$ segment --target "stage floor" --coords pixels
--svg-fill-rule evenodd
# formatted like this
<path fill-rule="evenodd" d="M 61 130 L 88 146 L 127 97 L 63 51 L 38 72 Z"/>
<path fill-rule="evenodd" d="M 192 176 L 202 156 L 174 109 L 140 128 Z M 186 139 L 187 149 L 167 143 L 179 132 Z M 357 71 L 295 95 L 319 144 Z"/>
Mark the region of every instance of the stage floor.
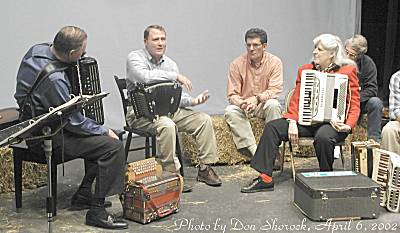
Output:
<path fill-rule="evenodd" d="M 85 211 L 68 211 L 71 196 L 75 191 L 82 177 L 83 164 L 82 159 L 65 163 L 65 177 L 62 176 L 62 166 L 58 170 L 58 211 L 53 224 L 53 232 L 142 232 L 151 233 L 174 232 L 178 233 L 195 232 L 212 232 L 219 233 L 242 232 L 375 232 L 387 232 L 400 231 L 400 219 L 398 214 L 388 212 L 381 207 L 380 218 L 372 220 L 330 222 L 313 222 L 306 218 L 293 204 L 294 183 L 291 177 L 290 163 L 286 163 L 284 173 L 275 179 L 276 184 L 274 192 L 265 192 L 250 194 L 244 194 L 240 192 L 241 186 L 247 183 L 257 175 L 248 165 L 228 166 L 219 166 L 215 169 L 223 181 L 223 185 L 219 187 L 210 187 L 202 183 L 196 182 L 197 168 L 190 166 L 185 166 L 185 175 L 187 182 L 193 186 L 193 192 L 183 194 L 181 200 L 181 210 L 177 213 L 155 222 L 145 225 L 128 220 L 129 229 L 120 231 L 114 231 L 91 227 L 84 225 Z M 14 193 L 0 194 L 0 232 L 13 233 L 17 232 L 30 233 L 38 233 L 47 232 L 47 217 L 45 207 L 45 198 L 47 194 L 47 186 L 35 189 L 23 191 L 23 205 L 21 213 L 15 213 Z M 114 204 L 109 211 L 118 215 L 122 214 L 121 206 L 117 196 L 107 198 Z M 306 168 L 316 168 L 317 163 L 315 158 L 307 158 Z M 134 152 L 129 157 L 130 161 L 143 158 L 143 152 Z M 346 168 L 350 168 L 349 157 L 346 157 Z M 340 161 L 336 160 L 335 167 L 341 167 Z"/>

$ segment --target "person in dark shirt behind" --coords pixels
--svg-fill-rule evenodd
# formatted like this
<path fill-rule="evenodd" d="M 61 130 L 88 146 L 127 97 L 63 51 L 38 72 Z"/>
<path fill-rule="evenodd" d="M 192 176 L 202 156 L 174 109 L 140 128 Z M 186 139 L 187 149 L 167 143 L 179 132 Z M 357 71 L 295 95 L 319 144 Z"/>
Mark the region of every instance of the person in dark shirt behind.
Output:
<path fill-rule="evenodd" d="M 361 113 L 367 113 L 367 124 L 368 139 L 372 139 L 377 142 L 381 142 L 381 125 L 383 105 L 382 101 L 378 98 L 377 70 L 375 63 L 369 56 L 365 54 L 367 51 L 367 41 L 365 37 L 361 35 L 355 35 L 355 36 L 346 40 L 345 45 L 346 56 L 356 62 L 358 67 L 358 74 L 360 93 L 360 107 Z M 359 123 L 361 120 L 362 115 L 360 115 Z"/>

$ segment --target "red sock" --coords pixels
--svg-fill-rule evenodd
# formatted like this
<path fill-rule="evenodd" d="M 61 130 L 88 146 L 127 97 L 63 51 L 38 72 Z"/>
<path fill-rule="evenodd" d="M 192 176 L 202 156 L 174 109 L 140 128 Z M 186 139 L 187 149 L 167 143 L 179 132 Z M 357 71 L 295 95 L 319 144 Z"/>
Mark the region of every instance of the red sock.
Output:
<path fill-rule="evenodd" d="M 268 183 L 272 182 L 272 177 L 266 174 L 262 173 L 259 175 L 264 182 Z"/>

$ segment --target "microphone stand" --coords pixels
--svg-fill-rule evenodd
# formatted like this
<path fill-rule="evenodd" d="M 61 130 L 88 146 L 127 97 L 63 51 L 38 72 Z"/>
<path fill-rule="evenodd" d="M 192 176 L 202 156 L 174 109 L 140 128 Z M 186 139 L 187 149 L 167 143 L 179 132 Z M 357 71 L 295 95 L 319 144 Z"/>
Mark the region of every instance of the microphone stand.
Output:
<path fill-rule="evenodd" d="M 68 122 L 68 121 L 63 122 L 62 118 L 67 118 L 71 113 L 78 112 L 83 109 L 86 105 L 90 104 L 107 96 L 109 93 L 99 93 L 99 94 L 88 96 L 79 96 L 75 97 L 68 102 L 53 109 L 48 113 L 42 115 L 7 128 L 0 131 L 0 147 L 9 144 L 18 143 L 25 140 L 43 139 L 43 148 L 47 164 L 47 176 L 48 194 L 46 200 L 46 208 L 48 220 L 48 232 L 52 233 L 53 228 L 52 223 L 54 222 L 53 211 L 55 208 L 55 201 L 53 196 L 52 177 L 52 137 L 58 133 Z M 49 125 L 56 120 L 60 118 L 60 123 L 53 131 Z M 41 129 L 42 136 L 33 136 L 32 133 L 37 128 Z"/>
<path fill-rule="evenodd" d="M 48 126 L 46 126 L 42 128 L 42 132 L 45 137 L 44 141 L 43 142 L 43 147 L 47 163 L 47 175 L 48 191 L 48 195 L 46 201 L 46 205 L 48 220 L 48 233 L 52 233 L 53 213 L 54 207 L 55 201 L 54 203 L 54 198 L 52 194 L 53 190 L 52 183 L 52 145 L 51 132 L 51 128 Z"/>

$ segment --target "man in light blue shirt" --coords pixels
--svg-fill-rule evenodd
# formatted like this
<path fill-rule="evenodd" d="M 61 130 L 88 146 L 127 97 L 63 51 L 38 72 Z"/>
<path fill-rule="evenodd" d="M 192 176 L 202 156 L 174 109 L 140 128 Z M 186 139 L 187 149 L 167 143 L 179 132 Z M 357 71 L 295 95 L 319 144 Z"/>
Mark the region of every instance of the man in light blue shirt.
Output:
<path fill-rule="evenodd" d="M 184 132 L 193 135 L 199 147 L 199 159 L 200 163 L 197 180 L 212 186 L 221 186 L 221 181 L 210 165 L 218 161 L 218 156 L 216 148 L 216 141 L 211 119 L 209 115 L 186 108 L 204 103 L 210 98 L 207 90 L 196 97 L 191 97 L 187 92 L 183 91 L 181 100 L 180 107 L 172 117 L 162 116 L 154 122 L 142 117 L 137 119 L 132 108 L 128 109 L 127 118 L 128 122 L 131 127 L 138 128 L 147 131 L 153 131 L 156 135 L 159 157 L 165 170 L 172 172 L 177 172 L 181 165 L 175 155 L 176 131 Z M 131 52 L 128 56 L 127 61 L 127 86 L 128 90 L 132 90 L 135 82 L 150 84 L 154 82 L 170 80 L 179 82 L 185 88 L 190 92 L 192 89 L 192 82 L 185 76 L 180 73 L 177 64 L 171 59 L 165 55 L 166 45 L 166 33 L 163 27 L 158 25 L 149 25 L 144 32 L 144 40 L 145 48 Z"/>

